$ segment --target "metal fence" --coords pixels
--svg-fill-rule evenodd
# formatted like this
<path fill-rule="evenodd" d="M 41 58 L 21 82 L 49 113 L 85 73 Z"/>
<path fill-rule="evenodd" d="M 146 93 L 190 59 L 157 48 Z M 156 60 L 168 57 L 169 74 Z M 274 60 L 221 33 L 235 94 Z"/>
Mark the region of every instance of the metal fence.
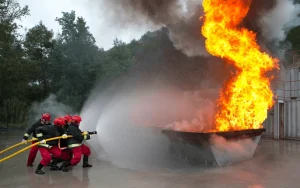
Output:
<path fill-rule="evenodd" d="M 290 80 L 286 81 L 280 80 L 282 81 L 278 81 L 278 86 L 276 89 L 276 94 L 275 92 L 276 98 L 276 99 L 281 100 L 287 101 L 296 100 L 300 100 L 300 80 Z"/>
<path fill-rule="evenodd" d="M 292 138 L 300 139 L 300 51 L 294 51 L 286 54 L 285 57 L 286 61 L 281 61 L 282 67 L 281 65 L 280 75 L 278 75 L 277 80 L 273 87 L 275 91 L 275 96 L 276 102 L 273 108 L 269 110 L 267 118 L 263 124 L 266 129 L 266 134 L 271 136 L 277 139 L 283 138 L 287 139 Z"/>

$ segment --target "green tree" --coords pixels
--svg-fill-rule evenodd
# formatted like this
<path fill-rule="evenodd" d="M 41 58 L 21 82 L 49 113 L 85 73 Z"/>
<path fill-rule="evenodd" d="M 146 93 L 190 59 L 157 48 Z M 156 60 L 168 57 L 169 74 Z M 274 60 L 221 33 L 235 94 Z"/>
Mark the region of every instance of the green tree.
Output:
<path fill-rule="evenodd" d="M 2 122 L 4 120 L 6 124 L 13 123 L 17 123 L 22 120 L 17 118 L 19 114 L 15 110 L 15 112 L 10 111 L 7 107 L 9 107 L 13 109 L 18 108 L 24 108 L 25 111 L 26 105 L 24 107 L 24 102 L 27 102 L 26 94 L 28 87 L 28 78 L 26 72 L 28 69 L 28 65 L 26 60 L 24 57 L 24 52 L 22 48 L 22 42 L 19 38 L 17 31 L 19 27 L 16 23 L 16 21 L 21 19 L 24 16 L 29 15 L 29 11 L 28 6 L 22 7 L 14 0 L 0 0 L 0 89 L 0 118 Z M 10 106 L 13 104 L 14 106 Z"/>
<path fill-rule="evenodd" d="M 106 82 L 110 83 L 110 81 L 111 81 L 118 78 L 128 71 L 128 70 L 136 61 L 130 49 L 130 46 L 127 45 L 123 42 L 115 38 L 114 43 L 114 47 L 108 51 L 106 52 L 105 61 L 103 64 L 103 75 L 101 75 L 102 82 Z"/>
<path fill-rule="evenodd" d="M 296 26 L 298 27 L 295 27 L 289 31 L 289 32 L 286 39 L 292 44 L 293 51 L 294 50 L 300 50 L 300 26 Z"/>
<path fill-rule="evenodd" d="M 54 48 L 55 42 L 53 38 L 53 32 L 47 29 L 45 25 L 41 21 L 39 24 L 32 28 L 27 32 L 26 37 L 24 42 L 24 46 L 26 50 L 27 56 L 31 63 L 30 80 L 30 84 L 34 89 L 34 91 L 39 91 L 35 93 L 36 99 L 40 99 L 46 97 L 50 91 L 49 84 L 50 80 L 51 82 L 50 73 L 51 63 L 49 59 L 51 55 Z"/>
<path fill-rule="evenodd" d="M 94 86 L 98 72 L 101 71 L 101 66 L 103 51 L 96 46 L 94 37 L 90 32 L 85 20 L 81 17 L 76 17 L 75 12 L 71 11 L 70 13 L 64 11 L 61 18 L 56 18 L 56 20 L 62 28 L 62 32 L 57 39 L 57 43 L 52 58 L 53 66 L 57 70 L 62 70 L 52 74 L 56 76 L 53 79 L 54 89 L 59 92 L 59 98 L 66 103 L 79 110 L 83 104 L 91 89 Z"/>

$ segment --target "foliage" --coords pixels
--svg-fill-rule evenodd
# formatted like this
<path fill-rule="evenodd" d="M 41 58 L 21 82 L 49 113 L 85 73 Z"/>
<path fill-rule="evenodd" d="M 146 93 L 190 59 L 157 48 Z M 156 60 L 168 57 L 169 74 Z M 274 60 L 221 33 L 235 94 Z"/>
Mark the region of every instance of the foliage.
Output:
<path fill-rule="evenodd" d="M 82 17 L 76 17 L 75 12 L 73 11 L 69 13 L 63 12 L 62 18 L 56 18 L 56 20 L 62 28 L 62 32 L 59 36 L 57 40 L 58 41 L 55 47 L 55 52 L 52 57 L 53 68 L 51 72 L 53 72 L 52 84 L 55 91 L 59 91 L 59 98 L 63 102 L 78 110 L 80 109 L 93 86 L 96 80 L 97 74 L 101 68 L 101 61 L 102 51 L 96 46 L 94 37 L 89 31 L 85 21 Z"/>
<path fill-rule="evenodd" d="M 103 81 L 111 81 L 119 77 L 125 73 L 135 62 L 136 61 L 127 45 L 121 41 L 115 38 L 114 43 L 114 47 L 107 52 L 105 58 L 105 60 L 103 64 L 103 69 L 104 73 L 102 76 Z"/>
<path fill-rule="evenodd" d="M 24 48 L 26 53 L 26 57 L 30 62 L 30 68 L 31 66 L 30 72 L 29 83 L 34 89 L 37 93 L 36 100 L 40 100 L 46 97 L 50 90 L 49 85 L 51 72 L 48 71 L 51 66 L 50 57 L 52 53 L 55 44 L 55 40 L 53 38 L 53 32 L 48 30 L 45 25 L 41 22 L 39 24 L 32 28 L 27 32 L 26 37 L 24 43 Z"/>
<path fill-rule="evenodd" d="M 24 57 L 25 53 L 22 47 L 22 41 L 20 41 L 18 36 L 17 29 L 20 27 L 14 22 L 29 14 L 28 6 L 20 7 L 18 3 L 14 0 L 1 0 L 0 3 L 0 69 L 0 112 L 1 112 L 0 116 L 1 120 L 6 122 L 6 125 L 10 121 L 18 121 L 9 114 L 5 113 L 7 108 L 8 101 L 17 100 L 23 104 L 27 102 L 26 94 L 28 90 L 28 74 L 25 74 L 29 67 L 27 61 Z"/>
<path fill-rule="evenodd" d="M 287 39 L 292 45 L 293 50 L 300 50 L 300 26 L 298 26 L 290 30 L 287 36 Z"/>

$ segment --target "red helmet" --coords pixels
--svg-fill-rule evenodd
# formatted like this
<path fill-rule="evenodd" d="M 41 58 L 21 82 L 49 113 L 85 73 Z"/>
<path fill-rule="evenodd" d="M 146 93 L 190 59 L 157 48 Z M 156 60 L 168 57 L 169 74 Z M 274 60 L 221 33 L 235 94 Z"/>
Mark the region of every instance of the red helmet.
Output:
<path fill-rule="evenodd" d="M 79 116 L 77 115 L 73 115 L 75 116 L 72 116 L 72 122 L 77 123 L 75 124 L 79 124 L 82 120 L 83 119 Z"/>
<path fill-rule="evenodd" d="M 61 117 L 59 117 L 54 120 L 54 125 L 58 126 L 62 126 L 65 125 L 64 119 Z"/>
<path fill-rule="evenodd" d="M 63 117 L 64 121 L 69 122 L 71 122 L 72 118 L 72 116 L 68 114 Z"/>
<path fill-rule="evenodd" d="M 51 119 L 51 115 L 48 113 L 44 113 L 41 118 L 43 120 L 50 121 Z"/>

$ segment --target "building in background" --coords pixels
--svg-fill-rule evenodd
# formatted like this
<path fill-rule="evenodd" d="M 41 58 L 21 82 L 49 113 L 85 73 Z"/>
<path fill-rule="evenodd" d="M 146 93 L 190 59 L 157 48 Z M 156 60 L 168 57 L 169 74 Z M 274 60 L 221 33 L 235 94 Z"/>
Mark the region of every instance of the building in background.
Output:
<path fill-rule="evenodd" d="M 281 61 L 281 70 L 275 85 L 273 86 L 276 95 L 274 107 L 268 111 L 268 116 L 263 124 L 266 129 L 266 135 L 271 137 L 275 139 L 300 139 L 300 55 L 300 51 L 294 51 L 288 53 L 286 57 L 286 61 Z"/>

